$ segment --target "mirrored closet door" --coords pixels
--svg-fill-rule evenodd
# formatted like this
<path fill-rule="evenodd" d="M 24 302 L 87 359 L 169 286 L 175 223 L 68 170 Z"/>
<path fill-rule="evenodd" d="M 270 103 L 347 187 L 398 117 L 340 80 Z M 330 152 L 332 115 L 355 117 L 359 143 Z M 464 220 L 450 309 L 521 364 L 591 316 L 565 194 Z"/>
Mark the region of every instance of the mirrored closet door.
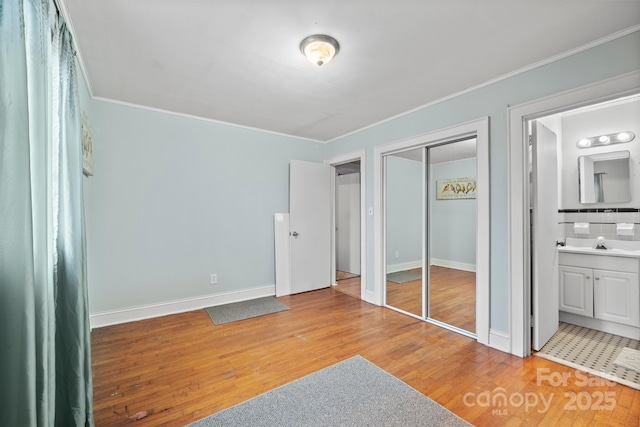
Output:
<path fill-rule="evenodd" d="M 476 283 L 475 276 L 477 209 L 476 204 L 476 142 L 474 138 L 416 148 L 386 155 L 384 161 L 385 191 L 385 232 L 386 274 L 385 305 L 410 315 L 421 318 L 468 335 L 475 335 L 476 303 Z"/>

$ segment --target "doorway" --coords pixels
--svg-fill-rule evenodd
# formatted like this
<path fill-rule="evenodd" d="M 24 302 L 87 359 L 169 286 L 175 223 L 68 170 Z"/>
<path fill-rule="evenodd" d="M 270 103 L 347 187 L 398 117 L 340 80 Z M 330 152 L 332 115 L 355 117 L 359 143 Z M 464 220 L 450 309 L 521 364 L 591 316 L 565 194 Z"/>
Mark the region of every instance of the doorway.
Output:
<path fill-rule="evenodd" d="M 361 299 L 361 260 L 360 247 L 361 237 L 360 214 L 361 210 L 360 201 L 361 192 L 360 175 L 360 161 L 335 165 L 335 258 L 336 272 L 334 281 L 336 290 Z"/>
<path fill-rule="evenodd" d="M 489 344 L 489 279 L 488 118 L 476 121 L 397 142 L 374 149 L 374 191 L 376 215 L 374 219 L 375 274 L 374 281 L 381 305 L 473 338 L 484 344 Z M 451 273 L 468 273 L 469 296 L 464 309 L 455 304 L 464 300 L 463 280 Z M 455 216 L 465 210 L 471 218 L 462 219 Z M 470 154 L 461 156 L 463 146 L 470 148 Z M 465 314 L 470 314 L 470 321 L 459 321 Z M 461 253 L 470 247 L 469 260 Z M 462 242 L 470 237 L 470 243 L 465 248 Z M 437 294 L 439 284 L 444 292 Z"/>
<path fill-rule="evenodd" d="M 584 106 L 537 118 L 528 122 L 531 148 L 529 152 L 531 169 L 531 258 L 532 350 L 540 350 L 558 330 L 559 321 L 601 329 L 623 335 L 628 332 L 618 325 L 622 319 L 612 324 L 597 321 L 603 316 L 594 308 L 603 305 L 603 299 L 594 297 L 604 287 L 599 285 L 600 277 L 595 277 L 595 284 L 590 282 L 591 270 L 577 270 L 569 248 L 579 244 L 591 245 L 591 241 L 601 237 L 614 246 L 636 238 L 618 235 L 615 230 L 616 223 L 633 223 L 640 200 L 629 190 L 636 185 L 634 176 L 630 172 L 630 160 L 640 156 L 640 148 L 631 136 L 640 129 L 640 95 L 633 95 Z M 588 138 L 605 134 L 626 135 L 626 139 L 591 145 Z M 608 309 L 624 311 L 624 306 L 617 302 Z M 575 224 L 588 226 L 583 230 L 574 229 Z M 606 300 L 613 304 L 613 295 L 607 295 Z M 609 265 L 607 271 L 617 270 L 617 266 Z M 602 258 L 594 257 L 590 261 L 601 262 Z"/>
<path fill-rule="evenodd" d="M 530 199 L 532 191 L 529 187 L 528 123 L 533 120 L 572 110 L 605 102 L 640 93 L 638 82 L 640 78 L 640 72 L 635 72 L 594 84 L 509 109 L 509 242 L 510 324 L 509 342 L 503 343 L 502 349 L 518 356 L 525 357 L 531 355 L 532 337 L 535 319 L 531 319 L 531 307 L 538 298 L 532 291 L 532 276 L 536 274 L 535 265 L 531 262 L 534 239 L 532 235 L 532 220 L 529 214 Z M 576 195 L 578 190 L 576 183 L 575 189 Z"/>
<path fill-rule="evenodd" d="M 360 150 L 331 158 L 326 161 L 333 169 L 331 186 L 332 198 L 332 242 L 331 259 L 332 283 L 336 289 L 355 297 L 373 303 L 371 292 L 367 292 L 366 249 L 366 223 L 367 215 L 365 191 L 366 185 L 366 171 L 365 150 Z"/>

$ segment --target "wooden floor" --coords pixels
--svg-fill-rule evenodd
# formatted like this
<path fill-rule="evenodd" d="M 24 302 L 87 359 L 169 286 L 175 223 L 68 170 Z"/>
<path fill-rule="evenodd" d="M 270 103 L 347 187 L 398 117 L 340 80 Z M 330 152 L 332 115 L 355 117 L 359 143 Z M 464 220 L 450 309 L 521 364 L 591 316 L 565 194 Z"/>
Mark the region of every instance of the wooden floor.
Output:
<path fill-rule="evenodd" d="M 340 271 L 336 271 L 336 284 L 334 287 L 334 289 L 357 298 L 360 299 L 361 297 L 361 277 L 357 275 Z"/>
<path fill-rule="evenodd" d="M 577 376 L 574 370 L 537 357 L 522 359 L 478 344 L 474 340 L 391 310 L 369 304 L 330 288 L 307 293 L 279 298 L 290 310 L 253 319 L 215 326 L 205 311 L 201 310 L 93 330 L 92 335 L 94 390 L 94 410 L 96 426 L 181 426 L 216 412 L 353 356 L 360 355 L 475 425 L 639 426 L 640 416 L 640 392 L 621 385 L 608 385 L 594 378 L 585 386 L 585 375 Z M 500 406 L 502 395 L 508 399 L 504 406 Z M 552 382 L 564 376 L 566 381 Z M 551 404 L 542 404 L 541 397 Z M 135 421 L 136 415 L 145 417 Z M 610 410 L 612 400 L 616 407 Z"/>
<path fill-rule="evenodd" d="M 431 266 L 430 279 L 430 318 L 440 321 L 470 332 L 475 333 L 476 307 L 476 280 L 475 273 L 454 269 L 436 266 Z M 387 305 L 400 309 L 418 316 L 422 316 L 422 279 L 399 284 L 387 280 Z M 422 268 L 416 268 L 408 271 L 422 275 Z"/>

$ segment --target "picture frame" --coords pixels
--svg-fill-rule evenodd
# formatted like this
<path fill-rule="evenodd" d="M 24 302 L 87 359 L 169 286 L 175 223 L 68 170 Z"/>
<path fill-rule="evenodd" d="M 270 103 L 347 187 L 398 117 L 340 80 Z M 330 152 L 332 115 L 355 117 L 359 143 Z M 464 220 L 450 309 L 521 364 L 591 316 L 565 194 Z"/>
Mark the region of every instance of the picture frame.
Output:
<path fill-rule="evenodd" d="M 436 180 L 436 200 L 474 199 L 477 197 L 477 186 L 475 177 L 463 177 L 459 178 Z"/>
<path fill-rule="evenodd" d="M 87 116 L 83 110 L 81 116 L 81 141 L 82 147 L 83 169 L 84 176 L 93 176 L 94 172 L 93 145 L 93 131 Z"/>

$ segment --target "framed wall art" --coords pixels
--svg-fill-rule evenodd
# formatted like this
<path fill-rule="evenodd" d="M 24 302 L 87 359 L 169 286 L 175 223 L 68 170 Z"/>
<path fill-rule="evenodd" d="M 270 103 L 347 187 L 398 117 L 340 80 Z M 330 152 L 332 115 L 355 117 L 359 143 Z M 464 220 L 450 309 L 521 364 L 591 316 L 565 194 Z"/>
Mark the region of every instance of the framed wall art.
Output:
<path fill-rule="evenodd" d="M 442 200 L 467 199 L 475 199 L 477 195 L 476 188 L 476 177 L 460 177 L 462 178 L 457 178 L 438 180 L 436 182 L 436 200 Z"/>

